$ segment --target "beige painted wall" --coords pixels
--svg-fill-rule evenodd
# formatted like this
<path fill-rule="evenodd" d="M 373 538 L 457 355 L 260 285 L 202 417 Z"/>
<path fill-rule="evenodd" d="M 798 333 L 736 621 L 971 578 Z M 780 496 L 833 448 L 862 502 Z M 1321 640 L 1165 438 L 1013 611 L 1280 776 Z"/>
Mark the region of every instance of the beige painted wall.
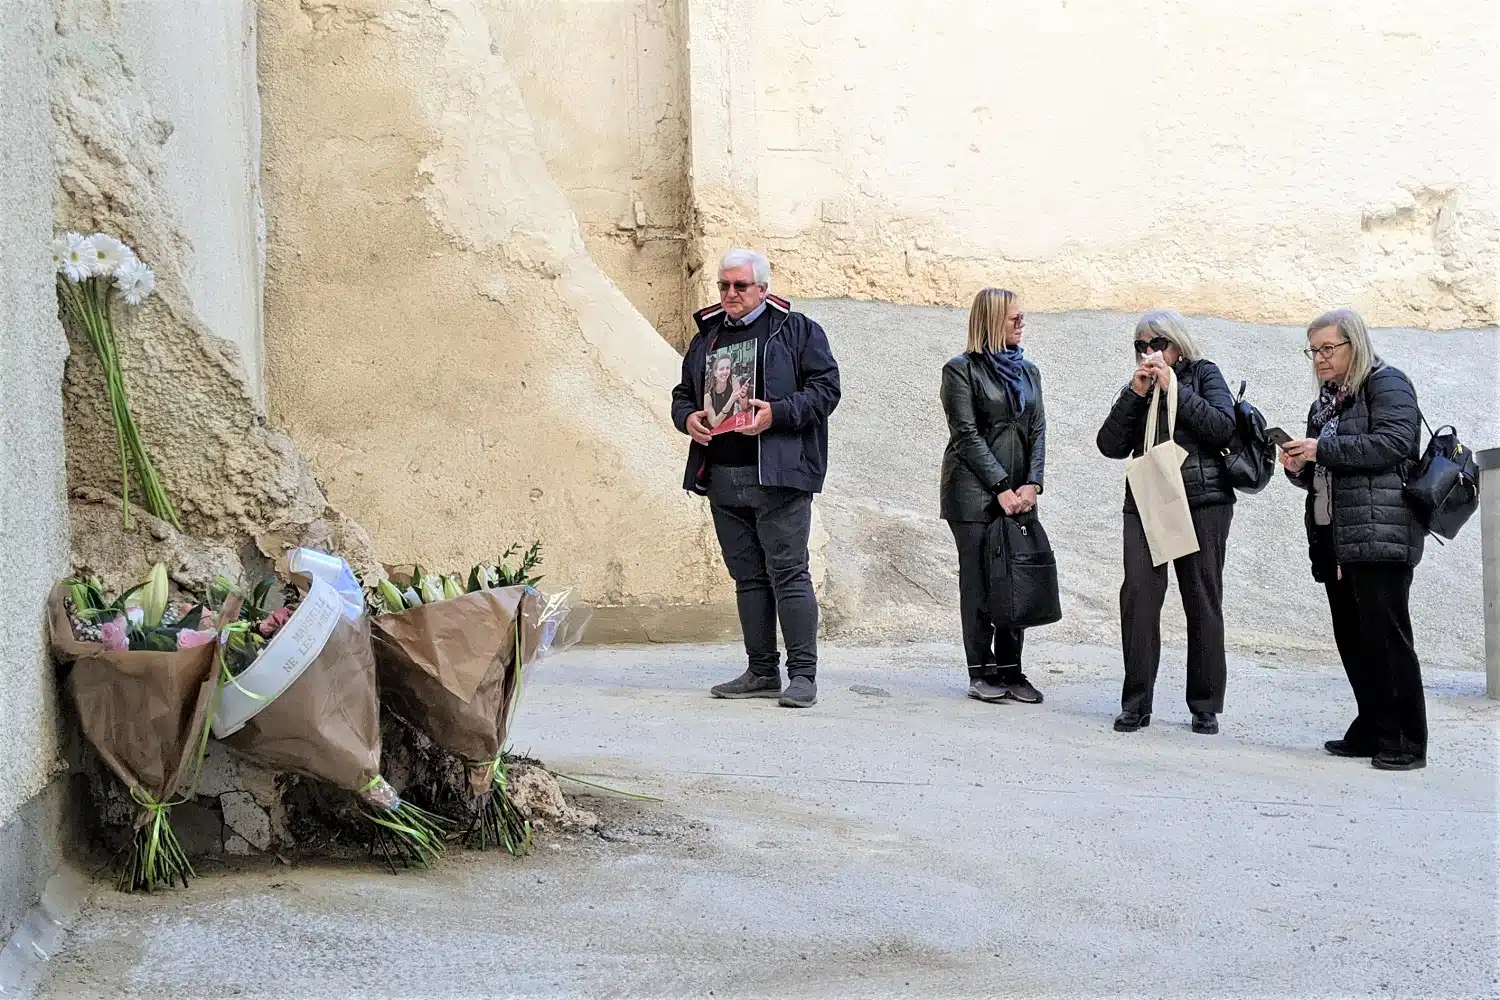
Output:
<path fill-rule="evenodd" d="M 687 174 L 688 90 L 684 9 L 681 0 L 489 0 L 497 45 L 507 62 L 534 124 L 539 152 L 578 220 L 587 251 L 648 321 L 673 344 L 685 343 L 689 313 L 683 264 L 689 201 Z"/>
<path fill-rule="evenodd" d="M 1033 0 L 871 5 L 861 0 L 689 0 L 692 182 L 706 256 L 731 241 L 768 247 L 784 293 L 965 305 L 976 287 L 1001 282 L 1025 290 L 1031 309 L 1176 307 L 1233 318 L 1296 322 L 1334 304 L 1353 304 L 1376 323 L 1448 328 L 1496 322 L 1498 95 L 1500 88 L 1500 9 L 1486 0 L 1458 0 L 1435 12 L 1401 0 L 1182 2 L 1178 0 Z"/>
<path fill-rule="evenodd" d="M 268 242 L 266 329 L 270 410 L 318 469 L 332 499 L 370 530 L 384 559 L 463 568 L 517 540 L 544 539 L 549 582 L 573 584 L 592 603 L 733 606 L 705 506 L 680 489 L 686 441 L 669 423 L 669 392 L 679 375 L 680 359 L 591 260 L 565 190 L 553 175 L 502 43 L 520 29 L 504 6 L 480 0 L 368 0 L 312 9 L 293 0 L 266 0 L 261 7 L 260 59 Z"/>

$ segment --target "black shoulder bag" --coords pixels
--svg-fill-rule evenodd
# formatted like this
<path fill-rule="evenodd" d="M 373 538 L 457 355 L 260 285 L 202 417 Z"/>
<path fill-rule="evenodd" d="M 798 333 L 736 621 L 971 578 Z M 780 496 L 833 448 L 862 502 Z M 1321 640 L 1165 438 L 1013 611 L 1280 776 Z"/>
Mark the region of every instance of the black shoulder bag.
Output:
<path fill-rule="evenodd" d="M 990 523 L 986 533 L 986 550 L 988 557 L 988 590 L 991 617 L 996 628 L 1022 629 L 1055 623 L 1062 618 L 1056 560 L 1048 538 L 1034 510 L 1013 516 L 1002 515 Z"/>

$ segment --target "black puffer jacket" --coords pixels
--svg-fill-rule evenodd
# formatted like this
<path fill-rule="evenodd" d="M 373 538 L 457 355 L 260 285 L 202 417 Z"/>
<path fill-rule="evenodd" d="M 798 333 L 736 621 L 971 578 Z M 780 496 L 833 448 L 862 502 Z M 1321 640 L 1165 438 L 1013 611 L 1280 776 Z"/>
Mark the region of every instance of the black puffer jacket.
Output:
<path fill-rule="evenodd" d="M 1036 403 L 1017 417 L 1007 394 L 979 355 L 965 354 L 949 360 L 942 371 L 940 397 L 951 432 L 942 460 L 940 478 L 940 516 L 947 521 L 987 522 L 999 515 L 998 493 L 1032 483 L 1042 492 L 1045 461 L 1046 420 L 1039 371 L 1029 360 L 1022 365 Z"/>
<path fill-rule="evenodd" d="M 1339 565 L 1384 562 L 1416 566 L 1423 556 L 1425 531 L 1403 496 L 1404 483 L 1420 454 L 1420 414 L 1414 386 L 1404 372 L 1384 364 L 1371 372 L 1363 387 L 1346 401 L 1337 418 L 1336 434 L 1319 442 L 1316 462 L 1333 472 L 1332 556 L 1335 566 L 1329 566 L 1327 528 L 1317 528 L 1313 518 L 1313 465 L 1288 478 L 1309 493 L 1305 515 L 1314 578 L 1323 583 Z M 1317 403 L 1309 412 L 1308 437 L 1317 436 L 1311 419 Z"/>
<path fill-rule="evenodd" d="M 1235 431 L 1233 396 L 1217 366 L 1207 359 L 1194 362 L 1180 360 L 1175 367 L 1179 386 L 1178 416 L 1174 440 L 1189 453 L 1181 468 L 1189 504 L 1194 508 L 1235 502 L 1235 492 L 1228 482 L 1223 454 Z M 1117 398 L 1097 436 L 1097 447 L 1107 458 L 1122 459 L 1143 454 L 1144 426 L 1152 395 L 1138 396 L 1128 383 Z M 1164 402 L 1160 407 L 1156 443 L 1164 437 L 1167 427 L 1167 408 Z M 1133 513 L 1136 508 L 1127 484 L 1124 509 Z"/>

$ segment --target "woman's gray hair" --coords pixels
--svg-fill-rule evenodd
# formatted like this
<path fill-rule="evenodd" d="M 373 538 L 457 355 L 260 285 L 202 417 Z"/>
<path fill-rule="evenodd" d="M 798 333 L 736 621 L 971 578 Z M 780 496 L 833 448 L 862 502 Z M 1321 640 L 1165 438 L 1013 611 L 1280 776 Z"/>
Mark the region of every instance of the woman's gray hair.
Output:
<path fill-rule="evenodd" d="M 771 275 L 770 263 L 764 255 L 750 250 L 742 249 L 731 249 L 724 254 L 719 265 L 719 273 L 721 277 L 725 270 L 745 265 L 751 265 L 754 281 L 769 290 Z"/>
<path fill-rule="evenodd" d="M 1350 394 L 1360 391 L 1372 370 L 1383 363 L 1374 350 L 1365 321 L 1358 313 L 1350 309 L 1337 309 L 1325 313 L 1313 321 L 1307 328 L 1309 343 L 1312 334 L 1321 329 L 1334 328 L 1343 340 L 1351 345 L 1351 360 L 1340 387 Z"/>
<path fill-rule="evenodd" d="M 1153 310 L 1143 315 L 1135 326 L 1135 340 L 1149 340 L 1162 337 L 1168 340 L 1177 347 L 1182 357 L 1188 361 L 1193 362 L 1199 361 L 1202 355 L 1187 327 L 1184 318 L 1174 310 Z"/>

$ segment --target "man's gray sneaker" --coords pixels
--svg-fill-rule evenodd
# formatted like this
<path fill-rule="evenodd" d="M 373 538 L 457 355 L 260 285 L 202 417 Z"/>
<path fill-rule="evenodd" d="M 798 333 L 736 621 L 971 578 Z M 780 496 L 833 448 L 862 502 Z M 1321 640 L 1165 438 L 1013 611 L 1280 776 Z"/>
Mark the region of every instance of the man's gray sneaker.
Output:
<path fill-rule="evenodd" d="M 714 698 L 742 699 L 747 698 L 778 698 L 781 692 L 779 676 L 768 676 L 758 675 L 748 670 L 733 680 L 715 686 L 710 690 Z"/>
<path fill-rule="evenodd" d="M 780 695 L 779 702 L 781 707 L 801 708 L 810 707 L 816 703 L 816 685 L 812 679 L 804 676 L 791 677 L 786 688 Z"/>
<path fill-rule="evenodd" d="M 968 697 L 987 702 L 997 702 L 1005 700 L 1009 695 L 1009 688 L 1005 685 L 999 683 L 992 679 L 973 679 L 968 689 Z"/>

